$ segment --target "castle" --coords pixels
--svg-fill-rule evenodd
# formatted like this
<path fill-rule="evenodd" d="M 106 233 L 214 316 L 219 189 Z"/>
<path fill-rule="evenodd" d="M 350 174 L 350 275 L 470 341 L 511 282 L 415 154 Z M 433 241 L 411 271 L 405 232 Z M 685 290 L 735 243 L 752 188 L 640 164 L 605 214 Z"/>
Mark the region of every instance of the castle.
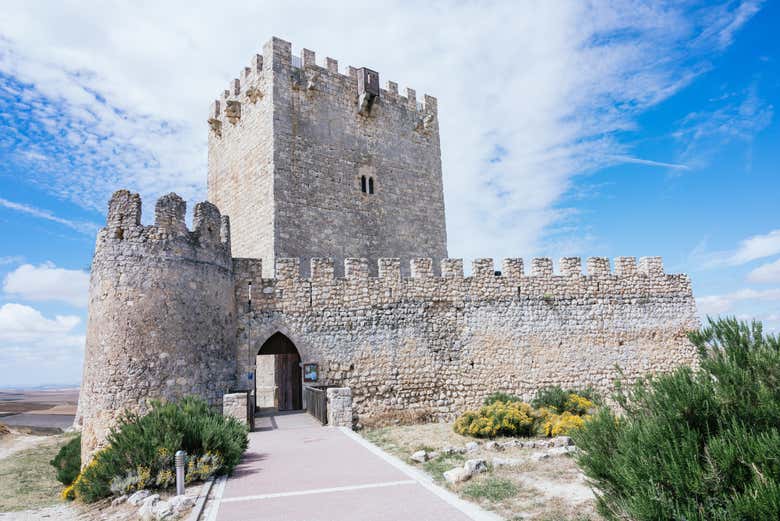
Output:
<path fill-rule="evenodd" d="M 584 275 L 580 258 L 562 258 L 557 275 L 549 258 L 534 258 L 527 270 L 521 258 L 506 259 L 497 267 L 491 259 L 475 259 L 470 276 L 464 276 L 463 261 L 447 258 L 437 102 L 427 94 L 420 103 L 410 88 L 403 97 L 393 81 L 380 88 L 378 72 L 350 67 L 344 75 L 331 57 L 318 66 L 313 52 L 303 49 L 301 57 L 293 56 L 290 43 L 274 37 L 212 105 L 209 116 L 208 200 L 195 206 L 191 232 L 185 224 L 185 202 L 173 193 L 157 200 L 154 225 L 142 225 L 140 196 L 121 189 L 110 200 L 106 227 L 99 232 L 92 264 L 85 362 L 77 422 L 82 425 L 82 453 L 86 458 L 101 444 L 123 409 L 144 411 L 147 399 L 199 395 L 217 407 L 227 406 L 226 392 L 244 391 L 257 406 L 300 409 L 303 381 L 350 389 L 353 409 L 348 422 L 401 411 L 422 412 L 442 420 L 475 406 L 491 391 L 504 391 L 530 398 L 539 387 L 556 384 L 610 391 L 620 370 L 626 380 L 696 362 L 696 354 L 685 333 L 699 326 L 689 277 L 664 273 L 660 258 L 617 257 L 611 269 L 607 258 L 588 258 Z"/>

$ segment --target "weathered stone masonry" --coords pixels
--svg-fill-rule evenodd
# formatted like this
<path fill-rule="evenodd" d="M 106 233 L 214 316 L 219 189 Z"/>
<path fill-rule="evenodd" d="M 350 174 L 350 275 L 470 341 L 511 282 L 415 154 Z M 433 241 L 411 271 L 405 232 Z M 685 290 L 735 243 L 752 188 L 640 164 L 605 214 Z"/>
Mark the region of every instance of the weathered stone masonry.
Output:
<path fill-rule="evenodd" d="M 235 377 L 236 318 L 228 220 L 210 203 L 197 204 L 194 215 L 194 231 L 188 231 L 184 222 L 185 202 L 173 193 L 157 201 L 154 226 L 141 226 L 141 201 L 138 195 L 123 190 L 115 193 L 109 205 L 107 226 L 99 232 L 91 270 L 88 323 L 83 376 L 77 420 L 82 422 L 82 453 L 85 462 L 94 448 L 104 440 L 109 429 L 123 410 L 144 411 L 150 398 L 170 399 L 192 394 L 203 397 L 216 406 L 221 406 L 223 394 L 233 385 Z"/>
<path fill-rule="evenodd" d="M 530 398 L 542 385 L 589 386 L 609 392 L 620 367 L 628 383 L 645 374 L 696 363 L 696 354 L 685 333 L 699 326 L 689 277 L 664 273 L 660 258 L 617 257 L 611 270 L 608 258 L 589 258 L 583 271 L 580 258 L 561 258 L 557 275 L 549 258 L 533 259 L 527 272 L 521 259 L 506 259 L 497 267 L 491 258 L 474 260 L 470 276 L 464 276 L 463 261 L 447 257 L 436 99 L 426 95 L 422 105 L 411 88 L 404 98 L 393 81 L 380 90 L 377 73 L 362 67 L 340 75 L 335 59 L 319 67 L 312 52 L 304 49 L 299 62 L 288 43 L 274 38 L 212 107 L 209 122 L 209 196 L 213 203 L 196 204 L 191 232 L 185 224 L 185 202 L 173 193 L 157 201 L 154 225 L 142 226 L 140 196 L 121 189 L 111 197 L 106 227 L 99 232 L 92 266 L 84 373 L 77 422 L 83 424 L 82 455 L 85 463 L 125 409 L 144 412 L 149 398 L 173 399 L 193 393 L 220 408 L 227 393 L 225 412 L 235 416 L 252 407 L 260 347 L 277 332 L 293 343 L 303 362 L 319 364 L 319 385 L 330 385 L 332 424 L 350 424 L 350 407 L 356 419 L 414 409 L 444 420 L 479 404 L 485 395 L 499 390 Z"/>
<path fill-rule="evenodd" d="M 401 257 L 404 271 L 410 259 L 423 256 L 441 259 L 447 255 L 437 101 L 431 96 L 423 96 L 424 103 L 418 103 L 413 88 L 402 97 L 395 82 L 387 82 L 385 89 L 379 89 L 377 72 L 349 67 L 346 74 L 339 73 L 337 61 L 328 57 L 324 66 L 316 65 L 315 52 L 304 49 L 301 58 L 292 56 L 291 44 L 275 37 L 265 45 L 263 55 L 256 55 L 246 69 L 212 105 L 210 111 L 208 198 L 230 217 L 234 234 L 233 247 L 235 256 L 262 258 L 267 277 L 273 276 L 275 258 L 301 258 L 306 273 L 312 257 L 335 257 L 339 275 L 345 257 L 370 258 L 370 269 L 375 270 L 378 257 Z M 359 81 L 370 73 L 377 79 L 377 94 L 368 110 L 361 107 Z M 361 192 L 361 178 L 371 179 L 374 194 Z"/>
<path fill-rule="evenodd" d="M 304 362 L 319 362 L 321 376 L 327 384 L 352 388 L 353 407 L 358 415 L 424 408 L 443 420 L 480 403 L 486 394 L 499 389 L 529 398 L 544 385 L 591 386 L 603 391 L 612 390 L 618 364 L 629 381 L 649 372 L 667 371 L 681 364 L 695 364 L 696 354 L 685 333 L 699 326 L 688 276 L 664 274 L 660 257 L 641 258 L 618 257 L 612 274 L 608 258 L 588 258 L 586 276 L 582 272 L 580 258 L 561 258 L 561 273 L 555 276 L 551 259 L 533 258 L 530 274 L 523 274 L 523 259 L 505 259 L 497 277 L 492 259 L 475 260 L 471 277 L 464 277 L 461 259 L 444 259 L 441 264 L 442 277 L 433 276 L 430 259 L 415 259 L 411 264 L 412 278 L 401 278 L 398 259 L 379 259 L 379 278 L 369 277 L 365 259 L 346 259 L 346 278 L 335 278 L 331 259 L 312 259 L 310 279 L 300 278 L 298 259 L 277 260 L 277 279 L 261 279 L 259 260 L 234 259 L 238 309 L 245 310 L 251 288 L 252 312 L 239 314 L 239 354 L 239 379 L 253 370 L 250 357 L 273 332 L 281 331 L 295 342 Z"/>

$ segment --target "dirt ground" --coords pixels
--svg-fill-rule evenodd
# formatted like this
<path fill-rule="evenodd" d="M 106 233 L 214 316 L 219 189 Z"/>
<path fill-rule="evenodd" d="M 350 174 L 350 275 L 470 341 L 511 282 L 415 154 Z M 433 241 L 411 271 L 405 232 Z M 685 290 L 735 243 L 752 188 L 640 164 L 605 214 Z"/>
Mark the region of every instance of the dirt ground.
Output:
<path fill-rule="evenodd" d="M 12 433 L 0 439 L 0 512 L 16 511 L 25 509 L 52 506 L 59 503 L 59 493 L 62 487 L 56 479 L 55 470 L 49 463 L 63 445 L 73 436 L 71 435 L 41 436 L 32 436 L 12 431 Z"/>
<path fill-rule="evenodd" d="M 595 499 L 581 472 L 570 455 L 551 454 L 541 459 L 535 459 L 546 450 L 514 447 L 498 450 L 485 448 L 485 441 L 459 435 L 453 431 L 452 424 L 433 423 L 420 425 L 387 427 L 363 431 L 363 436 L 385 450 L 427 472 L 442 485 L 457 493 L 462 497 L 498 514 L 508 520 L 561 521 L 601 521 L 595 510 Z M 443 478 L 443 472 L 462 465 L 465 459 L 484 458 L 489 465 L 489 471 L 458 485 L 448 485 Z M 437 451 L 449 446 L 462 447 L 472 441 L 479 441 L 479 450 L 465 454 L 442 455 L 423 464 L 410 461 L 410 456 L 418 450 Z M 491 464 L 494 458 L 513 459 L 519 460 L 517 465 L 496 467 Z M 496 438 L 499 443 L 508 438 Z"/>

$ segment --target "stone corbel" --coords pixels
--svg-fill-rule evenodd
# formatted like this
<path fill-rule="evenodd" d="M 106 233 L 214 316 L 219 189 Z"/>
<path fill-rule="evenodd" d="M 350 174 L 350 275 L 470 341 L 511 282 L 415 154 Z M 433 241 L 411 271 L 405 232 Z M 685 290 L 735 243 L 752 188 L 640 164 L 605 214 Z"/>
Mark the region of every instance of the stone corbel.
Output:
<path fill-rule="evenodd" d="M 215 118 L 211 118 L 207 121 L 212 132 L 219 137 L 223 136 L 222 135 L 222 124 L 221 120 Z"/>
<path fill-rule="evenodd" d="M 226 106 L 225 115 L 230 123 L 235 125 L 241 117 L 241 105 L 239 101 L 232 100 L 228 100 Z"/>
<path fill-rule="evenodd" d="M 255 104 L 263 98 L 263 94 L 261 90 L 255 86 L 252 86 L 247 89 L 245 94 L 247 99 L 253 104 Z"/>

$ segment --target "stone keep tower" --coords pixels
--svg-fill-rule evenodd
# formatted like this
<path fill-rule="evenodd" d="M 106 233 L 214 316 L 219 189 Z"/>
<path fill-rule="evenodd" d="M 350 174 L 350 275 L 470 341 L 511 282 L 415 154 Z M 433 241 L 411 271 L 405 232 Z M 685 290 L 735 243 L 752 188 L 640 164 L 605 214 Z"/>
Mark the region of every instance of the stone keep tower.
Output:
<path fill-rule="evenodd" d="M 141 201 L 138 195 L 120 189 L 110 199 L 106 226 L 98 234 L 91 270 L 88 318 L 83 377 L 79 401 L 79 418 L 83 420 L 82 439 L 82 462 L 87 462 L 95 449 L 101 445 L 120 412 L 127 410 L 144 413 L 149 398 L 172 399 L 194 394 L 221 408 L 223 394 L 235 381 L 236 316 L 228 220 L 209 202 L 196 204 L 191 232 L 185 226 L 185 202 L 175 194 L 164 196 L 156 204 L 154 225 L 141 226 Z"/>
<path fill-rule="evenodd" d="M 420 104 L 413 89 L 407 89 L 406 96 L 399 96 L 397 83 L 390 82 L 381 90 L 377 72 L 349 67 L 346 75 L 339 73 L 337 61 L 327 57 L 325 67 L 316 64 L 314 52 L 303 49 L 301 58 L 292 55 L 290 43 L 274 37 L 220 98 L 212 104 L 209 120 L 208 161 L 208 198 L 231 218 L 233 254 L 237 257 L 262 258 L 266 278 L 271 276 L 277 258 L 298 258 L 307 273 L 310 258 L 331 257 L 340 268 L 347 257 L 367 258 L 373 270 L 379 257 L 397 257 L 405 267 L 413 257 L 433 257 L 435 266 L 447 253 L 439 133 L 436 99 L 426 95 Z"/>

